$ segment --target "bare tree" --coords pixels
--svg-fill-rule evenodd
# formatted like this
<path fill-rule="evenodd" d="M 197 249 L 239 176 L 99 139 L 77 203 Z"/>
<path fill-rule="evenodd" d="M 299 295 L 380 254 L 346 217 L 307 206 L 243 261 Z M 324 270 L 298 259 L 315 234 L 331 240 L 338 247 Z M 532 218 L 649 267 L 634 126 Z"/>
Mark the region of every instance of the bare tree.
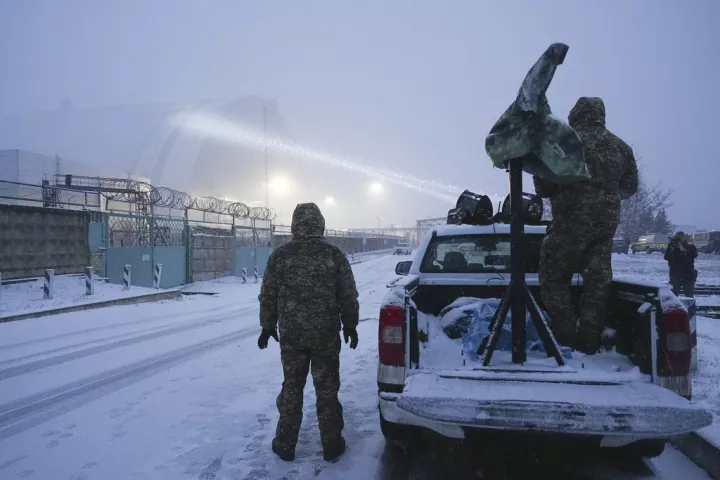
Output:
<path fill-rule="evenodd" d="M 639 172 L 639 186 L 637 194 L 623 201 L 622 200 L 618 234 L 629 242 L 634 242 L 642 235 L 652 233 L 655 226 L 654 216 L 662 210 L 666 209 L 672 205 L 670 199 L 673 193 L 673 189 L 664 189 L 660 183 L 652 185 L 648 184 L 644 177 L 644 166 L 638 162 Z"/>

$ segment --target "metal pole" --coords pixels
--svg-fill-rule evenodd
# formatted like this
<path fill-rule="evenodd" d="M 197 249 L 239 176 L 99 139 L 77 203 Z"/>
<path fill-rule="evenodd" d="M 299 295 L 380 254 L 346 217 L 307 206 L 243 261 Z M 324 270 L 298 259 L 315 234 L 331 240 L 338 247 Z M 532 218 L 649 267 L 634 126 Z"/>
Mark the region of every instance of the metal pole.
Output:
<path fill-rule="evenodd" d="M 94 295 L 94 286 L 93 279 L 94 267 L 85 267 L 85 279 L 86 291 L 86 295 Z"/>
<path fill-rule="evenodd" d="M 131 285 L 131 265 L 127 264 L 124 265 L 123 274 L 123 289 L 125 290 L 129 290 Z"/>
<path fill-rule="evenodd" d="M 44 274 L 43 297 L 45 299 L 53 299 L 54 293 L 54 269 L 46 269 Z"/>
<path fill-rule="evenodd" d="M 269 186 L 268 163 L 267 135 L 267 106 L 263 106 L 263 121 L 264 143 L 264 155 L 265 177 L 265 207 L 269 209 Z"/>
<path fill-rule="evenodd" d="M 153 281 L 153 288 L 155 289 L 159 289 L 160 287 L 161 282 L 162 270 L 163 265 L 161 264 L 155 264 L 154 268 Z"/>
<path fill-rule="evenodd" d="M 524 209 L 522 179 L 523 172 L 522 167 L 523 159 L 514 159 L 509 162 L 510 174 L 511 220 L 511 285 L 512 343 L 512 363 L 524 363 L 526 359 L 526 328 L 525 279 L 524 244 Z"/>

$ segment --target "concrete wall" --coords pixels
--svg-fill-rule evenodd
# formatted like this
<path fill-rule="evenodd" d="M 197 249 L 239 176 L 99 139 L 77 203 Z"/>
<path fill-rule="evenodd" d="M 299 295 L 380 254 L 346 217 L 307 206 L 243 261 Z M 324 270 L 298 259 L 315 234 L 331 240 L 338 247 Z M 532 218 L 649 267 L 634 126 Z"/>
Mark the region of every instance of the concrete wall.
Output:
<path fill-rule="evenodd" d="M 224 235 L 193 232 L 191 236 L 191 281 L 195 282 L 217 278 L 234 274 L 235 262 L 235 239 L 228 230 L 228 235 Z"/>
<path fill-rule="evenodd" d="M 88 226 L 90 213 L 80 211 L 72 211 L 0 204 L 0 271 L 5 279 L 41 276 L 46 268 L 55 268 L 55 274 L 82 273 L 85 267 L 90 265 L 90 254 L 88 242 Z"/>

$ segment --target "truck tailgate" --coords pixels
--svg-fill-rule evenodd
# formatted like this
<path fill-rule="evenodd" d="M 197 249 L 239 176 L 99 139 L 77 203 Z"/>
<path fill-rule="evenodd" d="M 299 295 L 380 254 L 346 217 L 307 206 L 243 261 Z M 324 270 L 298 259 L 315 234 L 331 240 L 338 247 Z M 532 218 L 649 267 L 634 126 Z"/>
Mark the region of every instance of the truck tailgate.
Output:
<path fill-rule="evenodd" d="M 419 373 L 408 378 L 403 393 L 396 396 L 397 407 L 410 414 L 436 422 L 479 428 L 547 432 L 587 435 L 638 435 L 663 438 L 687 433 L 711 424 L 712 415 L 665 388 L 641 381 L 621 382 L 599 381 L 547 380 L 537 381 L 513 378 L 512 374 L 491 378 L 472 378 L 430 373 Z"/>

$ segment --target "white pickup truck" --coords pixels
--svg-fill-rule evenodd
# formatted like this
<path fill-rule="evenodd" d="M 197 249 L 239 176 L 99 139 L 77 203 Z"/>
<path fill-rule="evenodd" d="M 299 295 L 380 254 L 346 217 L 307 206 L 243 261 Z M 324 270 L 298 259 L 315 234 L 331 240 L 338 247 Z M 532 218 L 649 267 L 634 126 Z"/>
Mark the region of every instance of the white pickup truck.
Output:
<path fill-rule="evenodd" d="M 408 243 L 406 242 L 399 242 L 396 246 L 394 250 L 394 254 L 397 255 L 411 255 L 412 253 L 412 249 Z"/>
<path fill-rule="evenodd" d="M 461 439 L 476 435 L 551 436 L 554 444 L 566 440 L 612 449 L 638 458 L 661 455 L 667 440 L 712 424 L 712 414 L 690 402 L 693 337 L 690 326 L 693 311 L 661 285 L 613 281 L 606 323 L 613 335 L 612 346 L 593 356 L 565 351 L 566 365 L 558 367 L 554 358 L 530 349 L 526 364 L 512 364 L 510 352 L 496 351 L 488 368 L 465 350 L 461 339 L 450 339 L 445 333 L 443 315 L 455 305 L 467 305 L 475 299 L 501 298 L 510 279 L 510 225 L 498 224 L 485 226 L 445 225 L 428 232 L 413 261 L 400 262 L 395 270 L 400 277 L 392 283 L 380 310 L 378 383 L 380 423 L 385 438 L 393 443 L 407 441 L 419 429 L 429 429 L 444 436 Z M 533 295 L 540 301 L 537 267 L 545 226 L 525 226 L 526 281 Z M 575 295 L 583 288 L 581 278 L 577 275 L 572 284 Z"/>

